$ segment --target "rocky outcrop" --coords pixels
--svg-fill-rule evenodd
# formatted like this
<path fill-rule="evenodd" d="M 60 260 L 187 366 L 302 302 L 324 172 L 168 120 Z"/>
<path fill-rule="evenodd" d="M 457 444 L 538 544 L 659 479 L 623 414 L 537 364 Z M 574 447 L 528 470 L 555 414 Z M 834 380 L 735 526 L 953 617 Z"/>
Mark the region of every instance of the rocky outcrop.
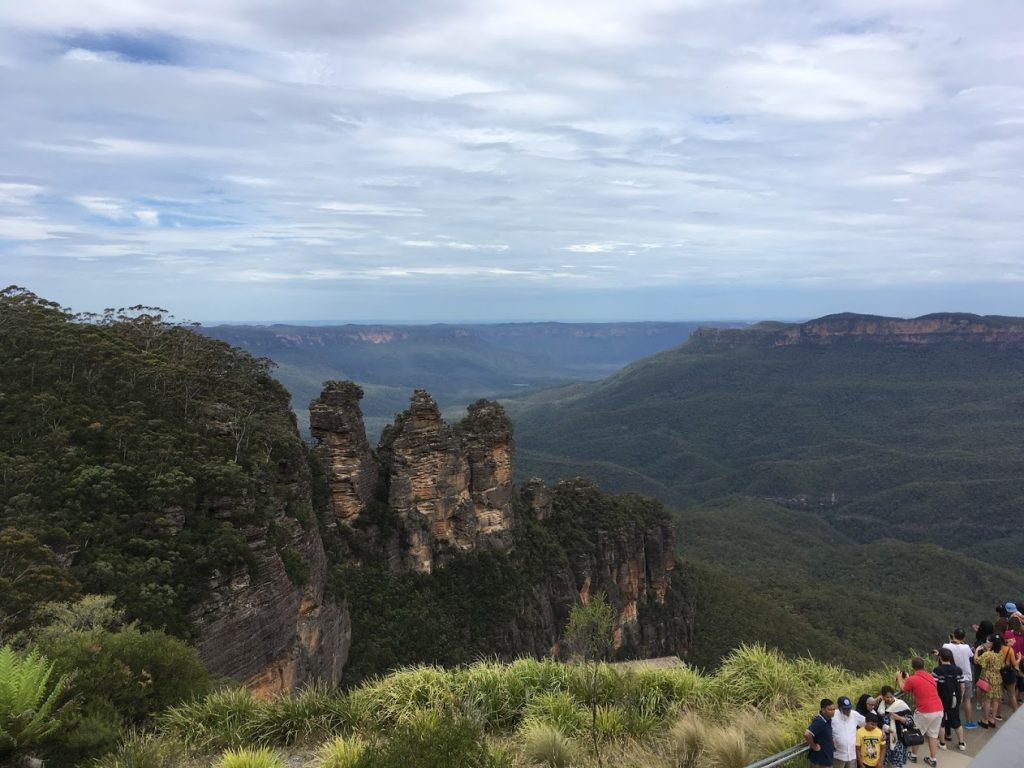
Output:
<path fill-rule="evenodd" d="M 320 396 L 310 404 L 310 429 L 316 444 L 315 451 L 322 464 L 327 476 L 334 522 L 351 523 L 363 512 L 374 497 L 378 480 L 378 468 L 368 441 L 359 402 L 363 395 L 363 390 L 352 382 L 329 381 Z"/>
<path fill-rule="evenodd" d="M 564 547 L 565 567 L 539 570 L 535 583 L 520 594 L 515 623 L 505 629 L 505 642 L 489 651 L 501 656 L 558 654 L 560 639 L 572 608 L 602 592 L 617 612 L 615 642 L 617 652 L 625 657 L 683 654 L 691 645 L 692 608 L 672 582 L 675 535 L 668 514 L 654 500 L 610 497 L 585 480 L 570 481 L 551 488 L 534 479 L 518 490 L 513 484 L 512 424 L 499 404 L 481 400 L 470 406 L 466 417 L 456 427 L 444 422 L 437 404 L 425 390 L 415 390 L 410 405 L 383 433 L 375 458 L 356 432 L 362 428 L 355 385 L 331 382 L 310 410 L 317 451 L 325 462 L 335 520 L 359 539 L 355 550 L 376 549 L 376 560 L 395 572 L 433 573 L 461 555 L 484 549 L 512 553 L 518 524 L 516 509 L 548 532 L 533 531 L 558 541 Z M 368 480 L 370 466 L 375 468 L 376 485 Z"/>
<path fill-rule="evenodd" d="M 196 646 L 201 660 L 212 673 L 237 679 L 261 696 L 291 691 L 303 683 L 318 681 L 333 685 L 339 683 L 351 640 L 351 625 L 347 607 L 328 598 L 325 593 L 328 566 L 323 543 L 316 527 L 305 528 L 286 513 L 286 501 L 281 502 L 269 525 L 250 526 L 244 529 L 252 562 L 246 566 L 213 575 L 206 598 L 190 614 L 197 634 Z M 282 482 L 277 488 L 260 489 L 264 498 L 287 499 L 310 499 L 309 468 L 284 466 Z M 293 570 L 290 574 L 284 556 L 290 556 Z"/>
<path fill-rule="evenodd" d="M 457 430 L 443 421 L 437 405 L 427 392 L 416 389 L 409 410 L 397 416 L 393 425 L 384 430 L 378 452 L 388 490 L 388 505 L 397 516 L 401 528 L 405 569 L 429 574 L 456 555 L 482 547 L 504 549 L 510 545 L 512 524 L 511 429 L 502 409 L 495 403 L 477 403 L 461 429 Z"/>
<path fill-rule="evenodd" d="M 642 512 L 628 517 L 621 515 L 613 521 L 604 516 L 593 526 L 586 545 L 573 548 L 570 554 L 571 583 L 575 591 L 569 604 L 588 603 L 595 593 L 602 593 L 617 612 L 614 648 L 621 656 L 644 657 L 684 654 L 691 646 L 693 607 L 672 583 L 675 560 L 674 528 L 668 516 L 656 502 L 648 500 Z M 553 523 L 559 524 L 558 516 L 573 515 L 582 507 L 599 510 L 617 502 L 603 494 L 589 481 L 578 479 L 561 483 L 551 490 L 552 501 L 549 513 Z M 566 526 L 574 524 L 572 519 L 561 521 Z"/>
<path fill-rule="evenodd" d="M 823 317 L 800 324 L 762 323 L 747 329 L 701 328 L 691 336 L 695 344 L 709 343 L 721 346 L 732 346 L 745 343 L 766 343 L 770 346 L 827 345 L 843 341 L 857 341 L 898 346 L 924 346 L 950 342 L 990 344 L 1003 347 L 1024 348 L 1024 321 L 1020 318 L 953 313 L 933 314 L 910 319 L 843 313 Z"/>

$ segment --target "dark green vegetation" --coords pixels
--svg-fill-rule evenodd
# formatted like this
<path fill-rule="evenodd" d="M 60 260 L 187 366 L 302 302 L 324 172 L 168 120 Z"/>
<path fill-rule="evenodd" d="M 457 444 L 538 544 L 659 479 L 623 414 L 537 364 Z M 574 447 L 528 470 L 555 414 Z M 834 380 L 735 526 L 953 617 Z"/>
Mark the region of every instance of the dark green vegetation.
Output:
<path fill-rule="evenodd" d="M 204 596 L 212 572 L 250 563 L 251 553 L 242 530 L 247 525 L 266 523 L 272 507 L 283 506 L 306 525 L 316 524 L 311 508 L 271 493 L 282 469 L 304 465 L 308 454 L 287 411 L 288 393 L 268 374 L 268 363 L 166 321 L 161 311 L 143 307 L 108 311 L 98 316 L 76 316 L 21 289 L 7 288 L 0 295 L 0 474 L 0 585 L 0 633 L 23 629 L 31 622 L 31 607 L 41 601 L 68 599 L 79 592 L 110 593 L 143 628 L 158 628 L 186 638 L 190 633 L 188 609 Z"/>
<path fill-rule="evenodd" d="M 123 612 L 113 607 L 113 597 L 91 595 L 73 603 L 50 603 L 37 607 L 35 626 L 17 639 L 30 650 L 20 651 L 6 645 L 0 646 L 0 764 L 26 754 L 43 755 L 55 765 L 80 765 L 115 748 L 126 729 L 150 726 L 156 713 L 208 692 L 208 678 L 193 649 L 184 642 L 159 631 L 143 631 L 135 624 L 125 624 Z"/>
<path fill-rule="evenodd" d="M 911 345 L 864 338 L 778 346 L 779 325 L 763 325 L 747 330 L 697 336 L 681 347 L 638 362 L 603 382 L 577 385 L 508 404 L 517 428 L 521 474 L 554 478 L 585 473 L 611 489 L 649 492 L 681 510 L 678 540 L 698 589 L 695 660 L 713 661 L 740 640 L 766 639 L 785 649 L 863 666 L 906 647 L 931 648 L 953 628 L 990 616 L 995 603 L 1024 595 L 1024 531 L 1020 524 L 1024 498 L 1024 354 L 1020 345 L 986 343 L 982 338 Z"/>
<path fill-rule="evenodd" d="M 594 380 L 610 374 L 629 362 L 682 343 L 699 324 L 695 323 L 632 323 L 610 324 L 514 323 L 486 325 L 373 326 L 350 325 L 321 327 L 276 325 L 270 326 L 219 326 L 203 328 L 201 332 L 277 362 L 275 375 L 290 392 L 304 433 L 307 427 L 306 408 L 326 380 L 349 379 L 358 382 L 365 392 L 362 408 L 371 437 L 408 405 L 408 393 L 417 387 L 429 390 L 442 408 L 463 407 L 479 398 L 492 398 L 580 380 Z"/>
<path fill-rule="evenodd" d="M 510 553 L 478 551 L 461 556 L 430 575 L 412 572 L 396 573 L 388 569 L 379 552 L 360 544 L 364 530 L 387 531 L 381 516 L 360 518 L 349 535 L 349 545 L 361 564 L 341 565 L 334 569 L 331 586 L 335 593 L 347 599 L 352 617 L 352 644 L 345 672 L 346 684 L 353 684 L 382 671 L 421 662 L 449 666 L 468 663 L 486 657 L 510 658 L 533 644 L 539 654 L 551 650 L 543 641 L 543 604 L 535 599 L 552 588 L 548 582 L 567 578 L 571 560 L 592 557 L 600 547 L 599 537 L 604 531 L 629 530 L 628 525 L 651 526 L 668 520 L 669 514 L 658 501 L 629 494 L 602 494 L 587 483 L 563 484 L 554 489 L 551 517 L 543 521 L 534 520 L 523 504 L 519 505 L 514 547 Z M 547 628 L 557 633 L 569 615 L 572 584 L 555 626 Z M 670 600 L 683 599 L 679 589 L 670 591 Z M 623 656 L 636 649 L 622 648 Z"/>

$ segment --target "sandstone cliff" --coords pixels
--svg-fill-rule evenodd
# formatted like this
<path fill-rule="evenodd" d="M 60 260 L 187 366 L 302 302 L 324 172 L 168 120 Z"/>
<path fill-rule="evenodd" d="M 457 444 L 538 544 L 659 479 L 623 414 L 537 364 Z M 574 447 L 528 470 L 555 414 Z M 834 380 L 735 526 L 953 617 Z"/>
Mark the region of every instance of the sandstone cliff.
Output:
<path fill-rule="evenodd" d="M 1019 318 L 952 313 L 935 314 L 907 319 L 845 313 L 826 316 L 800 324 L 762 323 L 747 329 L 701 328 L 693 334 L 694 341 L 730 346 L 743 343 L 765 343 L 770 346 L 827 345 L 842 341 L 854 341 L 900 346 L 921 346 L 952 342 L 993 344 L 998 346 L 1024 348 L 1024 321 Z"/>
<path fill-rule="evenodd" d="M 355 384 L 330 381 L 319 399 L 310 405 L 312 433 L 327 475 L 334 521 L 353 525 L 377 497 L 385 502 L 399 523 L 398 558 L 387 557 L 394 567 L 428 574 L 458 554 L 484 548 L 505 550 L 511 545 L 512 512 L 512 450 L 511 425 L 499 405 L 482 401 L 471 406 L 467 418 L 456 429 L 442 420 L 437 404 L 424 390 L 415 391 L 409 409 L 397 416 L 394 423 L 384 431 L 375 457 L 367 441 L 358 402 L 362 394 Z"/>
<path fill-rule="evenodd" d="M 315 451 L 328 475 L 333 515 L 332 522 L 353 522 L 374 498 L 378 477 L 377 465 L 368 442 L 359 403 L 363 395 L 363 390 L 352 382 L 327 382 L 319 399 L 310 404 L 310 429 L 316 445 Z"/>
<path fill-rule="evenodd" d="M 573 602 L 588 602 L 595 593 L 603 593 L 617 612 L 615 647 L 622 655 L 645 657 L 684 654 L 692 642 L 693 607 L 672 580 L 675 563 L 673 526 L 657 502 L 633 496 L 638 503 L 625 516 L 617 501 L 604 495 L 590 481 L 578 479 L 560 483 L 551 490 L 550 508 L 540 510 L 556 529 L 568 530 L 583 537 L 568 547 Z M 556 604 L 565 604 L 556 597 Z"/>
<path fill-rule="evenodd" d="M 235 678 L 260 695 L 267 696 L 293 690 L 301 684 L 317 681 L 333 685 L 339 683 L 351 640 L 351 624 L 347 607 L 326 597 L 328 566 L 321 534 L 309 520 L 305 526 L 287 513 L 288 502 L 308 503 L 311 496 L 309 467 L 304 463 L 281 462 L 277 485 L 256 490 L 263 500 L 276 500 L 267 525 L 248 525 L 244 530 L 251 558 L 249 565 L 224 573 L 216 572 L 211 580 L 207 597 L 191 611 L 198 653 L 207 668 L 214 674 Z M 226 507 L 235 500 L 223 499 L 224 509 L 210 509 L 214 516 L 227 517 L 238 510 Z"/>
<path fill-rule="evenodd" d="M 587 481 L 574 481 L 551 488 L 532 480 L 519 490 L 512 484 L 514 447 L 511 424 L 500 405 L 482 400 L 469 407 L 467 417 L 455 427 L 446 423 L 431 395 L 420 389 L 413 394 L 410 407 L 384 431 L 375 457 L 357 431 L 361 425 L 356 389 L 332 382 L 311 408 L 317 454 L 324 458 L 334 517 L 343 531 L 362 535 L 361 546 L 377 547 L 377 559 L 393 572 L 431 574 L 461 556 L 486 550 L 514 556 L 516 537 L 530 534 L 523 527 L 527 518 L 559 540 L 564 567 L 539 569 L 530 586 L 516 597 L 515 618 L 504 630 L 504 639 L 486 652 L 508 657 L 526 653 L 541 656 L 558 652 L 561 634 L 572 607 L 602 591 L 617 612 L 616 647 L 625 657 L 685 653 L 691 642 L 692 608 L 677 587 L 672 587 L 674 532 L 667 514 L 653 501 L 613 500 Z M 370 466 L 379 467 L 375 486 L 367 480 L 360 493 L 352 477 L 367 478 Z"/>

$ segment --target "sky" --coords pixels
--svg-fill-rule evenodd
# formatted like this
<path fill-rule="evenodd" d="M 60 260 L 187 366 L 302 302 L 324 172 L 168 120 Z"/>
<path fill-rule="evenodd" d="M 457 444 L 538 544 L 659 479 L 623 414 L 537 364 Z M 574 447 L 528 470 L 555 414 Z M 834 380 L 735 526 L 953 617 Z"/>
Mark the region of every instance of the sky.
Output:
<path fill-rule="evenodd" d="M 515 320 L 795 319 L 849 310 L 907 317 L 941 310 L 1024 315 L 1024 3 L 1016 0 L 419 0 L 43 0 L 0 4 L 0 284 L 17 284 L 80 311 L 147 303 L 195 321 L 453 322 Z"/>

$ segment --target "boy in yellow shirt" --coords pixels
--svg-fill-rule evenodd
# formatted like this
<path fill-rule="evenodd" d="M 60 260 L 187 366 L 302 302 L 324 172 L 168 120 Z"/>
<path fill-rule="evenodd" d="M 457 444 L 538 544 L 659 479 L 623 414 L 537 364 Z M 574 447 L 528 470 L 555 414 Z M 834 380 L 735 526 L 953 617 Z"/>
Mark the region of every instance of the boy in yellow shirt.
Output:
<path fill-rule="evenodd" d="M 858 768 L 874 768 L 883 765 L 886 745 L 886 735 L 878 725 L 879 717 L 875 712 L 869 712 L 866 716 L 864 725 L 857 730 L 855 743 L 857 755 Z"/>

